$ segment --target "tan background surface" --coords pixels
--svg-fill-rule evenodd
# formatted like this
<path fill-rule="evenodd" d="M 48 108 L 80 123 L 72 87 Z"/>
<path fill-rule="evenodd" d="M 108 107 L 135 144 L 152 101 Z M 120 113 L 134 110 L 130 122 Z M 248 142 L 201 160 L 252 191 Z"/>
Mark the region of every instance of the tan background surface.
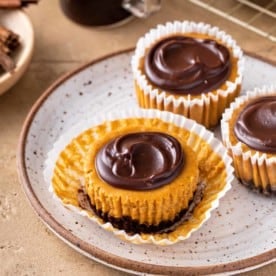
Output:
<path fill-rule="evenodd" d="M 32 62 L 26 74 L 8 93 L 0 97 L 0 275 L 125 275 L 88 259 L 73 250 L 51 233 L 39 219 L 31 208 L 23 192 L 17 177 L 16 166 L 16 151 L 20 129 L 29 109 L 36 100 L 51 83 L 64 73 L 69 71 L 90 60 L 115 51 L 134 46 L 138 37 L 145 33 L 149 28 L 163 22 L 176 19 L 183 20 L 188 19 L 207 22 L 221 27 L 231 34 L 245 50 L 252 51 L 266 58 L 270 58 L 276 62 L 276 45 L 260 37 L 203 10 L 186 1 L 180 0 L 163 1 L 163 6 L 160 12 L 145 20 L 134 20 L 119 28 L 101 31 L 93 29 L 81 27 L 72 23 L 63 16 L 58 5 L 58 1 L 43 1 L 37 6 L 28 7 L 27 11 L 33 23 L 35 34 L 35 50 Z M 245 275 L 276 275 L 276 263 L 244 274 Z"/>

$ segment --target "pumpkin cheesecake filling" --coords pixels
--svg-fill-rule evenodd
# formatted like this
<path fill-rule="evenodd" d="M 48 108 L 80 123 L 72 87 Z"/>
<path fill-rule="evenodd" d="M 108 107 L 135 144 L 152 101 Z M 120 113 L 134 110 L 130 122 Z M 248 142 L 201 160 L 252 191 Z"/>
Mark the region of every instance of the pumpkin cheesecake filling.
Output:
<path fill-rule="evenodd" d="M 114 226 L 127 232 L 144 233 L 171 231 L 171 227 L 181 220 L 186 213 L 190 213 L 189 207 L 195 198 L 201 198 L 203 185 L 199 185 L 199 170 L 196 155 L 188 146 L 166 133 L 145 131 L 129 133 L 127 128 L 120 135 L 111 139 L 108 134 L 101 142 L 91 145 L 86 166 L 86 190 L 91 209 L 106 222 L 110 222 Z"/>

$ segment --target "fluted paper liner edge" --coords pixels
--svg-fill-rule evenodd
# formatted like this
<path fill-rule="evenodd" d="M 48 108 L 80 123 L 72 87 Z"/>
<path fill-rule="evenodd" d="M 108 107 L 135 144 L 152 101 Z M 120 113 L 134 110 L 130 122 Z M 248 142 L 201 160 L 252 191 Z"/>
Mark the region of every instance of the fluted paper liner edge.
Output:
<path fill-rule="evenodd" d="M 241 105 L 245 104 L 250 101 L 258 98 L 264 96 L 276 95 L 276 85 L 272 84 L 271 85 L 267 85 L 247 91 L 245 95 L 239 97 L 227 108 L 223 114 L 221 122 L 221 128 L 222 138 L 223 142 L 228 150 L 233 159 L 235 171 L 236 176 L 242 180 L 247 181 L 253 181 L 253 183 L 257 189 L 261 189 L 265 193 L 269 193 L 267 190 L 267 185 L 270 184 L 272 191 L 276 191 L 276 155 L 269 156 L 265 153 L 254 150 L 244 145 L 238 141 L 234 145 L 230 140 L 230 126 L 229 122 L 232 118 L 233 114 Z"/>
<path fill-rule="evenodd" d="M 209 219 L 211 215 L 211 211 L 219 206 L 219 201 L 231 187 L 231 183 L 234 177 L 233 174 L 232 160 L 228 155 L 226 150 L 220 141 L 214 137 L 214 134 L 201 125 L 192 120 L 186 118 L 182 116 L 174 114 L 170 112 L 155 110 L 136 108 L 138 109 L 127 110 L 119 112 L 114 112 L 107 115 L 93 118 L 87 118 L 87 120 L 81 122 L 62 135 L 53 146 L 52 150 L 48 153 L 48 157 L 45 163 L 44 178 L 49 187 L 49 191 L 52 193 L 54 198 L 58 200 L 64 205 L 75 212 L 88 217 L 97 223 L 103 228 L 112 232 L 121 239 L 129 241 L 136 244 L 147 243 L 151 243 L 159 245 L 170 245 L 188 238 L 196 230 L 201 227 L 203 223 Z M 200 151 L 200 147 L 202 143 L 207 143 L 216 155 L 220 158 L 224 165 L 225 181 L 221 187 L 214 190 L 205 189 L 203 198 L 200 203 L 195 209 L 193 213 L 194 218 L 177 227 L 173 232 L 168 233 L 166 237 L 156 234 L 142 234 L 128 235 L 125 231 L 116 229 L 109 223 L 103 223 L 103 221 L 91 212 L 89 212 L 78 207 L 77 202 L 74 204 L 67 204 L 66 201 L 60 199 L 55 193 L 51 184 L 56 162 L 60 155 L 71 141 L 90 128 L 108 120 L 124 119 L 127 118 L 157 118 L 165 122 L 171 123 L 179 127 L 189 130 L 190 135 L 187 143 L 196 151 Z M 75 173 L 70 176 L 74 180 L 69 183 L 62 183 L 66 188 L 74 190 L 78 189 L 77 185 L 83 185 L 84 177 L 79 173 Z M 215 182 L 214 177 L 210 177 L 210 183 L 206 183 L 211 186 L 211 181 Z M 70 198 L 67 202 L 75 202 Z M 178 228 L 183 226 L 184 228 L 179 230 Z M 176 230 L 178 234 L 174 235 Z M 212 155 L 207 158 L 212 158 Z"/>
<path fill-rule="evenodd" d="M 201 22 L 197 23 L 192 21 L 176 21 L 170 22 L 163 25 L 159 25 L 148 32 L 137 41 L 135 52 L 132 58 L 131 62 L 137 98 L 140 107 L 145 108 L 153 108 L 168 111 L 188 117 L 195 120 L 208 128 L 216 125 L 223 111 L 240 92 L 244 67 L 244 60 L 242 51 L 233 38 L 217 27 L 215 27 Z M 227 46 L 231 50 L 233 57 L 237 59 L 237 75 L 234 81 L 226 81 L 226 89 L 218 89 L 216 93 L 211 92 L 203 93 L 197 97 L 193 97 L 189 95 L 177 97 L 168 94 L 160 89 L 154 88 L 149 82 L 143 73 L 140 68 L 140 62 L 149 47 L 153 45 L 162 38 L 178 34 L 189 35 L 189 33 L 201 34 L 208 35 L 212 38 L 220 41 Z"/>

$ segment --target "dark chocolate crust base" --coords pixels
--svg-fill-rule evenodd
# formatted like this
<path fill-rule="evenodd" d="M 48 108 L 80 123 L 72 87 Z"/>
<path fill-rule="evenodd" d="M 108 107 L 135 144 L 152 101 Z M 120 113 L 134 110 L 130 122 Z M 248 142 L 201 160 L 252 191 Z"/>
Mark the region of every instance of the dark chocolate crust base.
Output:
<path fill-rule="evenodd" d="M 192 215 L 194 209 L 202 199 L 205 186 L 205 183 L 199 183 L 192 199 L 189 204 L 189 207 L 180 211 L 173 220 L 163 221 L 156 225 L 141 224 L 136 220 L 130 219 L 132 217 L 126 216 L 119 218 L 115 218 L 105 213 L 100 210 L 96 210 L 95 206 L 92 205 L 89 196 L 82 190 L 78 190 L 78 199 L 80 207 L 87 210 L 92 211 L 105 222 L 110 222 L 115 228 L 123 230 L 130 234 L 151 233 L 167 233 L 172 232 L 175 228 L 189 219 Z"/>
<path fill-rule="evenodd" d="M 239 178 L 238 177 L 239 182 L 243 185 L 250 189 L 251 190 L 256 193 L 262 194 L 266 196 L 276 196 L 276 190 L 272 190 L 271 184 L 267 185 L 266 189 L 264 189 L 261 187 L 256 187 L 252 180 L 250 181 L 246 181 Z"/>

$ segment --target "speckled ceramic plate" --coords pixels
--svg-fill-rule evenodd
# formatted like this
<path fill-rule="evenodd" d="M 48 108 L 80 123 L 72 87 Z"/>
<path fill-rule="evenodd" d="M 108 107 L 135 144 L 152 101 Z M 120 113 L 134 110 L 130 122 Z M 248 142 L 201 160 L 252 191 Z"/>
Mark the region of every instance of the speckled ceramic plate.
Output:
<path fill-rule="evenodd" d="M 254 193 L 234 180 L 232 188 L 221 201 L 219 208 L 213 211 L 210 219 L 203 226 L 188 239 L 172 246 L 142 245 L 135 245 L 121 240 L 88 219 L 70 211 L 54 200 L 48 190 L 48 185 L 43 178 L 44 163 L 48 152 L 60 135 L 82 119 L 99 114 L 126 107 L 136 107 L 130 64 L 132 51 L 124 51 L 94 61 L 64 76 L 51 86 L 34 105 L 26 119 L 21 133 L 18 156 L 18 171 L 25 193 L 38 215 L 55 234 L 71 246 L 88 257 L 112 267 L 132 273 L 171 274 L 212 274 L 216 273 L 246 271 L 276 260 L 276 202 L 275 198 L 269 198 Z M 274 66 L 246 55 L 245 75 L 243 91 L 254 87 L 272 83 L 275 79 L 276 70 Z M 219 138 L 219 129 L 215 133 Z"/>

